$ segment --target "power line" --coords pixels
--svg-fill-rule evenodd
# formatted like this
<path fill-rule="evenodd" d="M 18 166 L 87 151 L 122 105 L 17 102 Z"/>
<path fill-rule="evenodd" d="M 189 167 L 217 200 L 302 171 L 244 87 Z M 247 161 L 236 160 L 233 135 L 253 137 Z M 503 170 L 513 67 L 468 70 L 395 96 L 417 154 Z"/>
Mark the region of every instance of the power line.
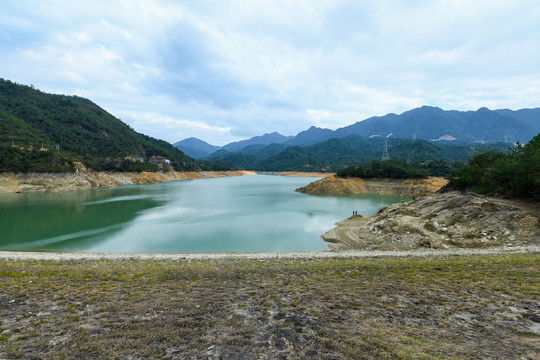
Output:
<path fill-rule="evenodd" d="M 381 161 L 385 161 L 389 160 L 388 145 L 387 138 L 385 138 L 384 148 L 383 151 L 381 159 Z"/>

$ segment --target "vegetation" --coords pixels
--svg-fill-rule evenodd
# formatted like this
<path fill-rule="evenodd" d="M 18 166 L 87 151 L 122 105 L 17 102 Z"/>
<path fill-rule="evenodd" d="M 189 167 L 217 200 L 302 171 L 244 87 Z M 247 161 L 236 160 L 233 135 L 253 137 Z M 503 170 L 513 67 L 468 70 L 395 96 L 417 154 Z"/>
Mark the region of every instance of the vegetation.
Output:
<path fill-rule="evenodd" d="M 273 358 L 343 359 L 441 359 L 534 358 L 537 351 L 532 319 L 537 319 L 540 259 L 537 254 L 505 255 L 497 256 L 436 258 L 320 259 L 294 259 L 178 261 L 3 261 L 0 270 L 0 357 L 12 359 L 115 359 L 140 358 L 257 358 L 261 353 Z"/>
<path fill-rule="evenodd" d="M 529 141 L 533 135 L 540 131 L 540 124 L 538 120 L 540 113 L 540 108 L 532 109 L 524 109 L 515 111 L 507 110 L 490 110 L 486 108 L 481 108 L 476 111 L 447 111 L 435 107 L 423 106 L 398 115 L 390 114 L 379 117 L 373 117 L 336 130 L 334 136 L 344 137 L 353 134 L 374 134 L 385 135 L 391 133 L 396 137 L 405 138 L 410 138 L 415 135 L 420 139 L 436 139 L 445 134 L 451 135 L 463 144 L 472 143 L 479 141 L 493 142 L 502 141 L 506 138 L 509 141 Z"/>
<path fill-rule="evenodd" d="M 75 96 L 55 95 L 44 93 L 30 86 L 21 85 L 0 78 L 0 141 L 2 157 L 0 161 L 0 171 L 28 171 L 47 172 L 74 171 L 73 161 L 81 161 L 95 170 L 134 171 L 153 171 L 158 169 L 156 165 L 148 161 L 153 156 L 162 156 L 169 160 L 176 170 L 198 170 L 206 165 L 187 156 L 169 143 L 136 132 L 126 124 L 87 99 Z"/>
<path fill-rule="evenodd" d="M 352 166 L 365 165 L 380 158 L 384 142 L 382 137 L 366 139 L 358 135 L 352 135 L 342 138 L 334 138 L 306 147 L 295 146 L 289 147 L 285 144 L 274 144 L 263 146 L 255 144 L 231 153 L 224 150 L 211 156 L 211 162 L 203 162 L 192 159 L 168 143 L 136 132 L 120 120 L 114 117 L 89 100 L 75 96 L 53 95 L 44 93 L 30 86 L 24 86 L 0 78 L 0 141 L 3 157 L 0 161 L 0 171 L 44 171 L 49 172 L 74 171 L 73 161 L 79 161 L 96 170 L 127 171 L 153 171 L 158 168 L 148 160 L 153 156 L 162 156 L 170 160 L 175 170 L 232 170 L 241 169 L 268 171 L 335 171 Z M 419 164 L 414 166 L 426 170 L 432 175 L 444 175 L 459 168 L 460 164 L 478 153 L 494 148 L 500 151 L 507 150 L 507 145 L 503 143 L 480 145 L 456 145 L 408 139 L 390 138 L 388 142 L 390 159 Z M 535 115 L 525 113 L 527 119 Z"/>
<path fill-rule="evenodd" d="M 200 162 L 201 166 L 201 170 L 208 171 L 228 171 L 240 170 L 244 169 L 240 166 L 231 163 L 227 161 L 217 160 L 207 160 L 209 161 L 204 161 Z"/>
<path fill-rule="evenodd" d="M 445 177 L 455 173 L 459 170 L 464 167 L 465 163 L 463 162 L 453 162 L 441 160 L 437 160 L 433 161 L 429 161 L 418 163 L 413 163 L 412 166 L 421 170 L 425 170 L 431 176 Z"/>
<path fill-rule="evenodd" d="M 27 172 L 31 171 L 38 172 L 71 172 L 75 170 L 75 168 L 71 158 L 62 153 L 62 154 L 55 151 L 42 151 L 34 149 L 30 151 L 20 150 L 14 147 L 0 144 L 0 169 L 5 171 L 20 172 Z"/>
<path fill-rule="evenodd" d="M 364 166 L 350 166 L 344 169 L 339 170 L 336 174 L 341 177 L 375 178 L 407 179 L 408 178 L 425 178 L 430 174 L 425 170 L 421 170 L 403 162 L 393 161 L 374 161 Z"/>
<path fill-rule="evenodd" d="M 313 145 L 304 147 L 296 146 L 287 147 L 283 144 L 272 144 L 261 149 L 254 146 L 232 153 L 221 150 L 214 154 L 209 158 L 223 160 L 250 170 L 271 171 L 337 171 L 351 166 L 366 165 L 372 161 L 380 159 L 384 145 L 384 139 L 378 138 L 366 139 L 357 135 L 353 135 L 346 138 L 335 138 Z M 430 175 L 441 176 L 451 173 L 462 167 L 462 163 L 469 159 L 475 154 L 491 149 L 505 151 L 509 148 L 506 143 L 459 145 L 436 143 L 421 140 L 390 138 L 388 142 L 390 158 L 402 162 L 413 163 L 416 168 L 427 170 Z"/>
<path fill-rule="evenodd" d="M 483 194 L 493 194 L 527 198 L 540 198 L 540 133 L 525 145 L 518 144 L 513 147 L 509 153 L 503 153 L 493 150 L 482 153 L 473 157 L 469 164 L 454 175 L 449 176 L 449 187 L 461 190 L 470 189 Z"/>

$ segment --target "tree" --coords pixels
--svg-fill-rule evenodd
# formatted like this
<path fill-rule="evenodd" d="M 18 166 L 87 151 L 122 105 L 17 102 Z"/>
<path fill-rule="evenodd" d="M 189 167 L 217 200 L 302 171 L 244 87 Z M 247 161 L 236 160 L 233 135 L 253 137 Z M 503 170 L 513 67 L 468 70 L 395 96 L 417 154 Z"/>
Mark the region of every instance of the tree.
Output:
<path fill-rule="evenodd" d="M 527 145 L 516 144 L 507 155 L 494 150 L 475 155 L 466 167 L 460 170 L 455 175 L 447 177 L 450 181 L 448 187 L 460 190 L 470 189 L 483 194 L 495 194 L 527 198 L 540 198 L 540 134 L 537 134 Z"/>

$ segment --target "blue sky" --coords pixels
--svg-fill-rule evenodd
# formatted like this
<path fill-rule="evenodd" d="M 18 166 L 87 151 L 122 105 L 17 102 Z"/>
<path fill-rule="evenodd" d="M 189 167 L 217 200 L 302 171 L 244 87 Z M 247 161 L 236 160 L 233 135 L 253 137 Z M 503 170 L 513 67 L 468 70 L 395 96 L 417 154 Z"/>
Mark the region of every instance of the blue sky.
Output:
<path fill-rule="evenodd" d="M 113 0 L 71 1 L 61 0 L 17 1 L 3 0 L 0 15 L 0 77 L 24 84 L 32 84 L 42 91 L 87 97 L 140 132 L 172 142 L 193 136 L 218 145 L 274 131 L 291 136 L 312 126 L 336 129 L 370 117 L 402 112 L 423 105 L 439 106 L 444 109 L 475 110 L 481 107 L 515 109 L 540 106 L 540 2 L 533 0 L 338 1 L 299 0 L 295 1 L 231 1 Z"/>

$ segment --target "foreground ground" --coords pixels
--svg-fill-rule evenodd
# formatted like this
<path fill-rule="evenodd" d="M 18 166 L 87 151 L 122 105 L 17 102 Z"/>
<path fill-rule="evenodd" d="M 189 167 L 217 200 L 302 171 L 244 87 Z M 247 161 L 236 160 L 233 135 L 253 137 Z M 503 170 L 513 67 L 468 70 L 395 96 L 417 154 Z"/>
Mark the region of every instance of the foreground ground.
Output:
<path fill-rule="evenodd" d="M 177 359 L 250 359 L 263 358 L 366 359 L 537 359 L 540 352 L 540 258 L 537 253 L 467 257 L 378 258 L 366 259 L 249 259 L 181 261 L 153 260 L 82 261 L 0 260 L 0 358 L 51 359 L 143 359 L 154 358 Z"/>

